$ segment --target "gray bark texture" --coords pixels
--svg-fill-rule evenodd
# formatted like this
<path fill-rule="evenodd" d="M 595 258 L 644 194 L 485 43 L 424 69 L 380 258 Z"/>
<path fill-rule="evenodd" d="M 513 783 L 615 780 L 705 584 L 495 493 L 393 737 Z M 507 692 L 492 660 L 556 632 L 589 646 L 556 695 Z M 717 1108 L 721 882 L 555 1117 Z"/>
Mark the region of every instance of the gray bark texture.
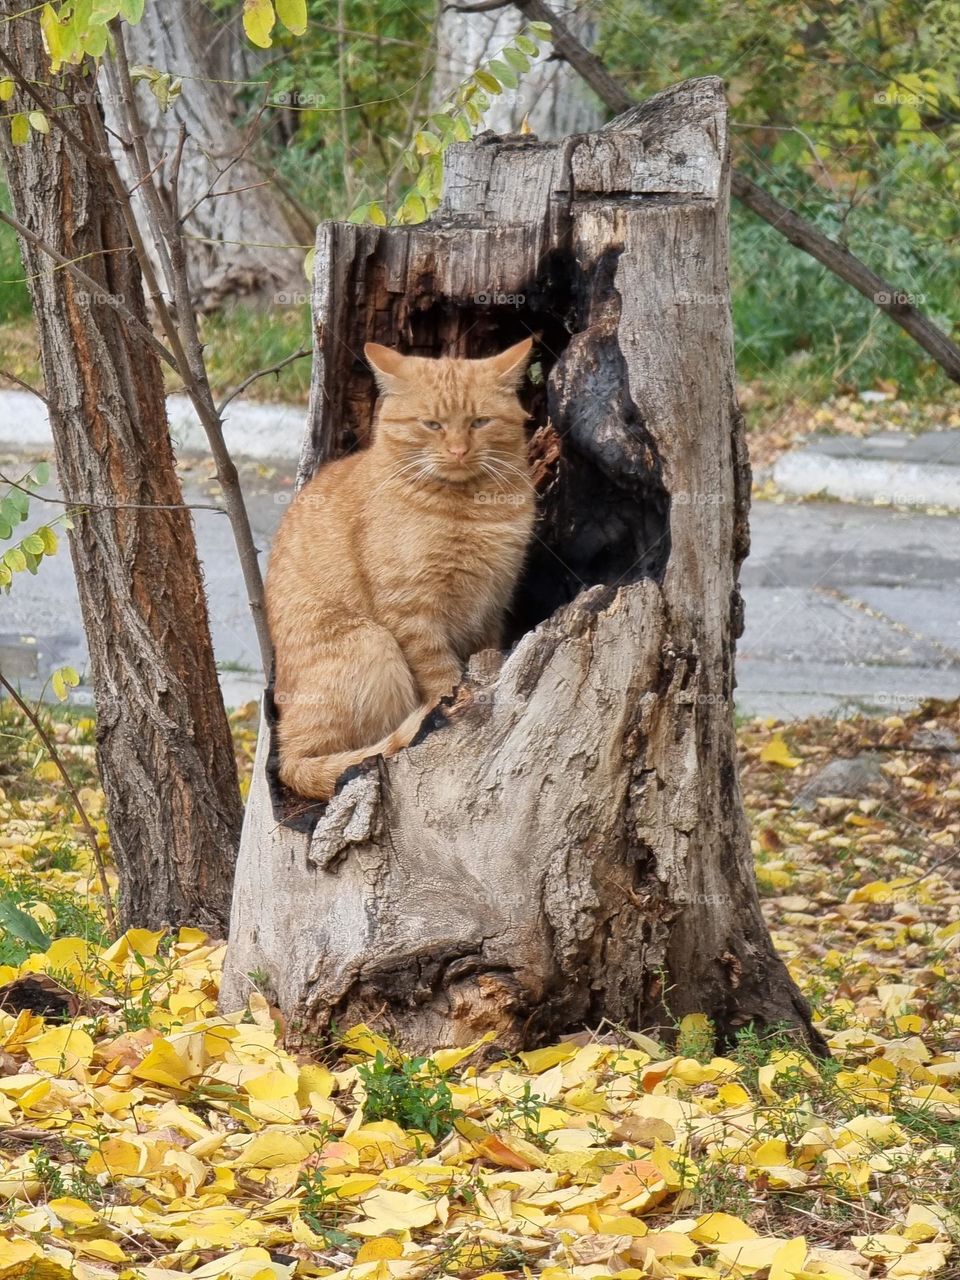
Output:
<path fill-rule="evenodd" d="M 719 79 L 687 82 L 635 108 L 601 131 L 552 144 L 521 138 L 458 145 L 448 153 L 443 205 L 430 224 L 386 229 L 324 223 L 316 241 L 314 387 L 300 474 L 366 440 L 376 393 L 359 353 L 368 339 L 420 354 L 487 355 L 531 332 L 538 335 L 539 375 L 529 394 L 532 457 L 541 499 L 537 534 L 513 609 L 510 650 L 474 655 L 460 689 L 396 758 L 371 760 L 344 780 L 329 805 L 310 807 L 276 788 L 269 696 L 239 857 L 223 1003 L 234 1008 L 248 996 L 254 971 L 280 1007 L 293 1040 L 364 1019 L 413 1049 L 464 1042 L 492 1029 L 503 1047 L 529 1045 L 605 1019 L 634 1028 L 662 1026 L 691 1011 L 707 1012 L 726 1042 L 746 1023 L 788 1024 L 823 1048 L 762 920 L 739 787 L 733 722 L 734 644 L 743 622 L 737 570 L 748 549 L 749 468 L 735 391 L 727 268 L 729 173 L 726 108 Z"/>
<path fill-rule="evenodd" d="M 535 135 L 548 140 L 597 129 L 605 116 L 603 108 L 570 64 L 553 58 L 550 44 L 545 44 L 529 70 L 521 76 L 518 88 L 494 97 L 484 118 L 485 126 L 498 134 L 517 132 L 526 116 Z M 462 12 L 451 6 L 442 6 L 437 26 L 437 55 L 430 95 L 435 108 L 441 104 L 481 65 L 495 56 L 523 30 L 527 20 L 510 5 L 490 12 Z M 555 9 L 588 47 L 593 43 L 595 22 L 579 14 L 576 2 L 560 0 Z"/>
<path fill-rule="evenodd" d="M 230 301 L 245 300 L 270 305 L 281 296 L 305 289 L 301 266 L 306 251 L 293 246 L 306 242 L 302 219 L 270 180 L 270 170 L 257 162 L 262 150 L 257 141 L 258 133 L 272 121 L 269 107 L 266 116 L 243 129 L 238 125 L 235 99 L 243 86 L 222 82 L 248 77 L 248 64 L 236 51 L 240 40 L 231 24 L 189 0 L 167 0 L 147 5 L 141 22 L 123 29 L 130 65 L 149 67 L 184 78 L 180 95 L 164 111 L 143 80 L 136 89 L 151 162 L 159 165 L 155 179 L 169 204 L 181 125 L 187 134 L 179 169 L 179 210 L 185 218 L 184 229 L 191 296 L 200 310 L 211 311 Z M 126 134 L 119 101 L 105 74 L 101 76 L 101 90 L 107 124 L 116 138 L 114 153 L 129 190 L 137 186 L 134 170 L 120 141 Z M 133 194 L 141 225 L 148 225 L 141 195 Z M 161 283 L 164 279 L 158 257 L 154 262 Z"/>
<path fill-rule="evenodd" d="M 235 758 L 214 662 L 203 586 L 190 513 L 185 510 L 169 438 L 160 366 L 144 337 L 108 300 L 121 304 L 132 319 L 147 325 L 140 271 L 104 166 L 56 128 L 14 148 L 6 127 L 0 129 L 0 152 L 16 217 L 44 243 L 83 268 L 95 287 L 77 279 L 32 243 L 20 243 L 36 319 L 59 478 L 64 497 L 79 508 L 69 540 L 89 649 L 97 712 L 97 755 L 121 886 L 121 915 L 125 925 L 198 924 L 220 934 L 226 925 L 241 813 Z M 52 89 L 36 13 L 24 15 L 19 0 L 0 0 L 0 45 L 28 82 L 40 85 L 93 155 L 97 149 L 88 112 L 75 99 Z M 7 108 L 26 112 L 35 106 L 19 87 Z M 82 79 L 65 77 L 69 93 L 82 94 Z"/>

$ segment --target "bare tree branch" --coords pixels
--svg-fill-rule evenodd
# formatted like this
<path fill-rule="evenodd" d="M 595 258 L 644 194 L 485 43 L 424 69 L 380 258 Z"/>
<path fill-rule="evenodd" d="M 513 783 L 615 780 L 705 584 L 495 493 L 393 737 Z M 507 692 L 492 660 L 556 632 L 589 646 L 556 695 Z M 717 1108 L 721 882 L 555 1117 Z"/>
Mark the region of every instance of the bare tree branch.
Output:
<path fill-rule="evenodd" d="M 258 370 L 247 377 L 226 395 L 217 407 L 218 414 L 222 416 L 227 406 L 250 385 L 257 380 L 272 373 L 278 373 L 286 366 L 303 357 L 309 356 L 313 353 L 305 348 L 300 348 L 271 366 Z"/>

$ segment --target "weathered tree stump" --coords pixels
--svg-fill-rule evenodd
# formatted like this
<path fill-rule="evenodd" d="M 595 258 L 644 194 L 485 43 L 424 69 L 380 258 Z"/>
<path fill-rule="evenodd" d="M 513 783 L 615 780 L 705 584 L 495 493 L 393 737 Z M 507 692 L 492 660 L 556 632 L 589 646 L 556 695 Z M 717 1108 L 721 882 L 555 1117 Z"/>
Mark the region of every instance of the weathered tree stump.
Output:
<path fill-rule="evenodd" d="M 278 1003 L 294 1039 L 365 1019 L 412 1048 L 463 1042 L 492 1029 L 506 1048 L 529 1044 L 605 1018 L 638 1029 L 704 1010 L 726 1039 L 748 1021 L 791 1024 L 819 1045 L 803 1002 L 773 948 L 760 911 L 738 781 L 732 711 L 734 642 L 742 627 L 737 572 L 748 547 L 749 470 L 735 393 L 727 272 L 728 154 L 725 104 L 719 79 L 685 82 L 595 132 L 548 144 L 526 137 L 483 140 L 450 149 L 442 210 L 424 226 L 381 228 L 327 223 L 318 232 L 314 299 L 317 357 L 301 480 L 323 461 L 365 443 L 377 393 L 360 353 L 366 339 L 397 345 L 410 353 L 484 356 L 535 332 L 542 374 L 529 399 L 542 501 L 536 541 L 515 602 L 510 651 L 475 655 L 460 690 L 396 759 L 370 761 L 345 779 L 327 807 L 280 794 L 276 783 L 269 694 L 240 852 L 223 1002 L 236 1007 L 255 981 Z"/>

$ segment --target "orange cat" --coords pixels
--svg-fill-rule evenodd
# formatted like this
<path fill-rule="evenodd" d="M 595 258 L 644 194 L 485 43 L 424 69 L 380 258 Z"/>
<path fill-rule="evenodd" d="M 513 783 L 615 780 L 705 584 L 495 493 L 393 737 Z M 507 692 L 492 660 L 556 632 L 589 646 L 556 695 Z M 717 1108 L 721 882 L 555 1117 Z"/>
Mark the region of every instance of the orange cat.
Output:
<path fill-rule="evenodd" d="M 528 339 L 489 359 L 411 358 L 372 342 L 364 347 L 383 395 L 370 447 L 324 466 L 302 490 L 282 521 L 271 553 L 266 591 L 268 616 L 276 657 L 275 694 L 279 712 L 280 777 L 287 786 L 309 798 L 329 799 L 340 773 L 370 756 L 393 753 L 410 743 L 427 711 L 454 688 L 471 653 L 501 644 L 501 627 L 523 560 L 534 522 L 534 494 L 528 471 L 524 411 L 516 395 L 533 343 Z"/>

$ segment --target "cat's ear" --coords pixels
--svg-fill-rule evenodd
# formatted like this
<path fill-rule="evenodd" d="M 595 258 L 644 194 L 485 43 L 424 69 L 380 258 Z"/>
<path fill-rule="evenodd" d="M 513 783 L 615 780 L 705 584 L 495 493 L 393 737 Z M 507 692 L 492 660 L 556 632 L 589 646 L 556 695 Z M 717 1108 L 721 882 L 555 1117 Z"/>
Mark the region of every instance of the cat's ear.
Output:
<path fill-rule="evenodd" d="M 378 385 L 382 392 L 388 393 L 398 391 L 405 378 L 407 358 L 392 349 L 377 343 L 369 342 L 364 345 L 364 354 L 372 368 Z"/>
<path fill-rule="evenodd" d="M 519 387 L 525 373 L 533 344 L 533 338 L 527 338 L 489 359 L 488 363 L 502 386 L 512 389 Z"/>

